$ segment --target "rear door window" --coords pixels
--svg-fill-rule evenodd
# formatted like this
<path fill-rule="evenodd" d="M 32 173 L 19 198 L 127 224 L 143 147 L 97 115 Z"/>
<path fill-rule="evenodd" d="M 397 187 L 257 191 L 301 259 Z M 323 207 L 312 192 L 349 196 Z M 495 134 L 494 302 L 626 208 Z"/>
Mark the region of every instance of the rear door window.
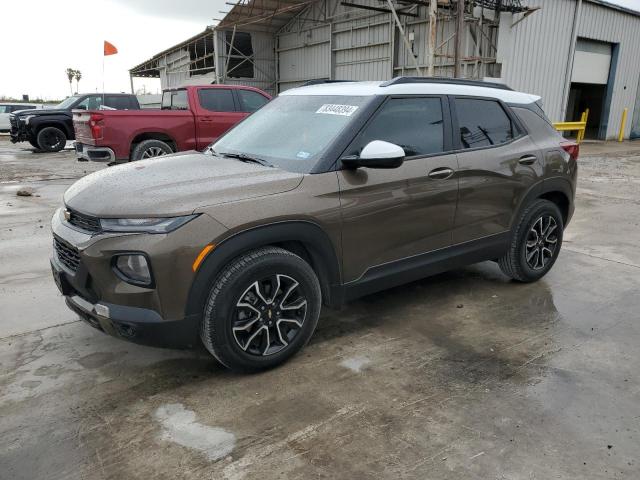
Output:
<path fill-rule="evenodd" d="M 112 96 L 106 96 L 106 106 L 120 110 L 126 110 L 131 108 L 130 97 L 126 96 Z"/>
<path fill-rule="evenodd" d="M 103 103 L 102 100 L 103 100 L 102 95 L 92 95 L 86 97 L 80 102 L 74 106 L 75 109 L 94 110 L 98 110 Z"/>
<path fill-rule="evenodd" d="M 240 102 L 241 111 L 246 112 L 253 112 L 257 110 L 263 106 L 270 100 L 261 94 L 254 91 L 248 90 L 243 90 L 241 89 L 237 91 Z"/>
<path fill-rule="evenodd" d="M 441 98 L 435 98 L 413 97 L 414 98 L 392 98 L 385 103 L 372 120 L 358 136 L 348 151 L 347 155 L 359 155 L 363 148 L 370 142 L 376 140 L 386 141 L 401 146 L 408 157 L 439 153 L 444 151 L 444 124 Z"/>
<path fill-rule="evenodd" d="M 204 109 L 215 112 L 236 112 L 232 91 L 231 89 L 215 88 L 208 88 L 206 89 L 198 89 L 198 95 L 200 104 Z"/>
<path fill-rule="evenodd" d="M 462 148 L 467 149 L 499 145 L 511 141 L 514 137 L 515 128 L 511 120 L 500 104 L 496 101 L 492 100 L 465 98 L 455 98 L 455 106 L 459 129 L 458 133 Z"/>

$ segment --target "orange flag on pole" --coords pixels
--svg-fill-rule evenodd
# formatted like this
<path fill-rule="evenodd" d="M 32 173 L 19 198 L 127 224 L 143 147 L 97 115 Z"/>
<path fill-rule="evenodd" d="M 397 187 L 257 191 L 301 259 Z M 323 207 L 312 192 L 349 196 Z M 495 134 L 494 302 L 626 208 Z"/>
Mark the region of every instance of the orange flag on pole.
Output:
<path fill-rule="evenodd" d="M 105 40 L 104 43 L 104 56 L 113 55 L 118 53 L 117 49 L 114 45 L 109 42 Z"/>

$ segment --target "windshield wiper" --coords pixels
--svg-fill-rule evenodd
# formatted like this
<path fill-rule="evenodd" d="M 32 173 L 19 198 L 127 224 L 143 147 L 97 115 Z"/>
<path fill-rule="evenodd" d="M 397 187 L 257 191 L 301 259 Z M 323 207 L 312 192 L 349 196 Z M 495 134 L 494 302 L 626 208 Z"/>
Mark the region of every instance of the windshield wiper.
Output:
<path fill-rule="evenodd" d="M 274 168 L 272 164 L 263 159 L 256 157 L 243 153 L 218 152 L 214 152 L 225 157 L 229 158 L 233 158 L 249 163 L 256 163 L 260 165 Z"/>

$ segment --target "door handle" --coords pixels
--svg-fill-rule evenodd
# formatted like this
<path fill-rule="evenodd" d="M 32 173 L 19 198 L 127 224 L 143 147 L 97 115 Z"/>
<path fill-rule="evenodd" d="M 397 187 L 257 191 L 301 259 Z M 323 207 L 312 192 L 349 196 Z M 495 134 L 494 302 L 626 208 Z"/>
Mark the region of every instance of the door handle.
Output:
<path fill-rule="evenodd" d="M 526 155 L 524 156 L 523 156 L 518 160 L 519 164 L 524 165 L 531 165 L 537 161 L 537 157 L 533 155 Z"/>
<path fill-rule="evenodd" d="M 454 174 L 454 170 L 450 168 L 446 167 L 442 167 L 431 170 L 428 174 L 428 177 L 432 179 L 444 180 L 449 178 Z"/>
<path fill-rule="evenodd" d="M 212 122 L 213 120 L 213 118 L 211 117 L 202 117 L 199 119 L 203 122 Z"/>

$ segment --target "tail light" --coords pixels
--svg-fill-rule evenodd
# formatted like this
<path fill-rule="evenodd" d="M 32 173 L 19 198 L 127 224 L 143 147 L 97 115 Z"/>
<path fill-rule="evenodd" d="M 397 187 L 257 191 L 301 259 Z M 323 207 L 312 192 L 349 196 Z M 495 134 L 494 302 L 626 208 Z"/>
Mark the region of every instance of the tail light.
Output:
<path fill-rule="evenodd" d="M 571 160 L 577 161 L 578 160 L 579 150 L 579 146 L 580 145 L 575 142 L 562 142 L 561 146 L 570 156 Z"/>
<path fill-rule="evenodd" d="M 103 124 L 104 115 L 99 113 L 91 113 L 89 120 L 89 124 L 91 132 L 92 137 L 94 140 L 98 140 L 102 139 L 103 135 Z"/>

